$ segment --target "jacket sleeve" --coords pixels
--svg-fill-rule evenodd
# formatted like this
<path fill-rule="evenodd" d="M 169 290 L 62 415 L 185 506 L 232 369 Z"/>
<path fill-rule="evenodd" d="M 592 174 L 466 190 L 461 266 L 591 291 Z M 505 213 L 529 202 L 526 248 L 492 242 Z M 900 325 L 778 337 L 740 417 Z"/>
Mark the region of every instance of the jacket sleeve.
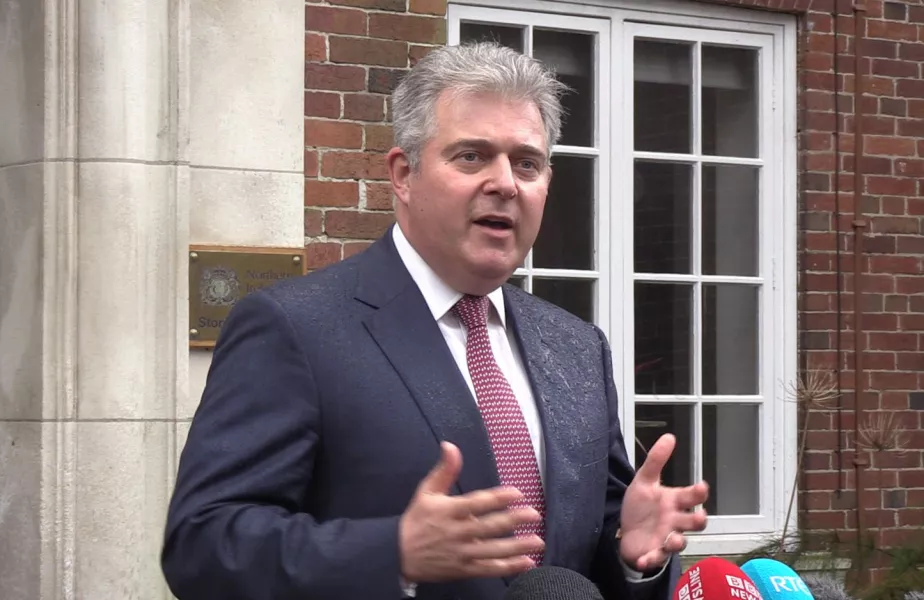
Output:
<path fill-rule="evenodd" d="M 609 464 L 604 521 L 590 576 L 607 600 L 670 600 L 673 589 L 680 576 L 680 561 L 677 555 L 672 556 L 666 568 L 654 577 L 649 577 L 640 581 L 630 581 L 619 557 L 619 541 L 616 536 L 619 529 L 622 503 L 626 489 L 634 477 L 635 471 L 629 461 L 619 418 L 617 393 L 613 379 L 613 372 L 611 350 L 604 334 L 597 327 L 597 332 L 601 342 L 603 367 L 608 407 L 610 439 Z"/>
<path fill-rule="evenodd" d="M 343 519 L 320 522 L 302 510 L 303 499 L 308 495 L 320 442 L 320 414 L 317 388 L 305 353 L 280 305 L 266 293 L 258 291 L 245 296 L 233 307 L 217 344 L 201 402 L 192 421 L 182 455 L 168 514 L 161 564 L 168 585 L 178 600 L 303 600 L 307 598 L 390 600 L 401 597 L 397 516 L 364 520 Z"/>

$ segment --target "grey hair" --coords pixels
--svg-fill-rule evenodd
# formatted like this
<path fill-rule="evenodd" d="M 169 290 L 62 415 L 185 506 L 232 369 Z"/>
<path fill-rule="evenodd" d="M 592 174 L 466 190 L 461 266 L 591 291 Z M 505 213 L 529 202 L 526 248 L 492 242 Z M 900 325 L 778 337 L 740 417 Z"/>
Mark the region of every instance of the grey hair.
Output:
<path fill-rule="evenodd" d="M 493 42 L 479 42 L 438 48 L 430 52 L 411 69 L 395 89 L 392 99 L 393 127 L 395 144 L 406 153 L 412 169 L 417 171 L 423 146 L 435 133 L 436 103 L 443 92 L 448 90 L 460 94 L 495 93 L 506 98 L 524 100 L 534 103 L 538 109 L 544 126 L 548 154 L 560 138 L 562 114 L 561 97 L 569 88 L 557 80 L 552 70 L 538 60 Z"/>

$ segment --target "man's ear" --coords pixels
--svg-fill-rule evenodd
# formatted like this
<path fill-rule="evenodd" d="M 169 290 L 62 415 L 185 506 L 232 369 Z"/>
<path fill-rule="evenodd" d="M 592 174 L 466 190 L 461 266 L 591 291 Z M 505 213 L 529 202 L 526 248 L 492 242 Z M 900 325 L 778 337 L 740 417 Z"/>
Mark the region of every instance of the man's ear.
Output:
<path fill-rule="evenodd" d="M 410 163 L 406 154 L 401 148 L 395 147 L 390 150 L 386 156 L 386 162 L 393 190 L 398 202 L 405 204 L 409 201 L 411 170 Z"/>

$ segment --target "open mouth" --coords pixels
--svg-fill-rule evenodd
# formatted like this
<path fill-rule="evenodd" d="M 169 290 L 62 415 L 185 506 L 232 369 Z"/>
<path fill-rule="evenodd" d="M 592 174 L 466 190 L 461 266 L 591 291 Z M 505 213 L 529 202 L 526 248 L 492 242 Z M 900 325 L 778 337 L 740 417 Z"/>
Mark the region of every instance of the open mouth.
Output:
<path fill-rule="evenodd" d="M 510 221 L 498 218 L 490 217 L 474 221 L 478 225 L 500 231 L 512 229 L 512 224 Z"/>

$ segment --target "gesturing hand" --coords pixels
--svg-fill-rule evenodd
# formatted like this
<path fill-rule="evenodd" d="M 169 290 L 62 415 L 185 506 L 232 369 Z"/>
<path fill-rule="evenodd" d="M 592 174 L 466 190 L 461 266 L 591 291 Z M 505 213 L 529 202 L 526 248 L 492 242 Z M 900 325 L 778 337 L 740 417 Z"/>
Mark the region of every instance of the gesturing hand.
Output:
<path fill-rule="evenodd" d="M 535 522 L 542 517 L 532 508 L 509 509 L 510 504 L 522 500 L 522 494 L 516 489 L 502 487 L 472 492 L 461 496 L 449 496 L 448 492 L 461 471 L 462 457 L 458 448 L 445 441 L 441 446 L 441 459 L 434 468 L 421 482 L 407 509 L 400 519 L 399 536 L 402 576 L 411 583 L 431 582 L 476 577 L 496 577 L 517 574 L 533 567 L 534 563 L 526 554 L 544 550 L 544 543 L 538 536 L 506 537 L 522 524 Z"/>
<path fill-rule="evenodd" d="M 690 487 L 674 488 L 661 486 L 661 473 L 675 447 L 675 437 L 667 433 L 656 442 L 625 493 L 621 513 L 621 531 L 620 556 L 628 566 L 640 571 L 644 571 L 658 567 L 668 560 L 670 554 L 684 549 L 686 545 L 685 531 L 702 531 L 706 525 L 706 514 L 704 510 L 690 511 L 708 498 L 708 485 L 702 481 Z"/>

